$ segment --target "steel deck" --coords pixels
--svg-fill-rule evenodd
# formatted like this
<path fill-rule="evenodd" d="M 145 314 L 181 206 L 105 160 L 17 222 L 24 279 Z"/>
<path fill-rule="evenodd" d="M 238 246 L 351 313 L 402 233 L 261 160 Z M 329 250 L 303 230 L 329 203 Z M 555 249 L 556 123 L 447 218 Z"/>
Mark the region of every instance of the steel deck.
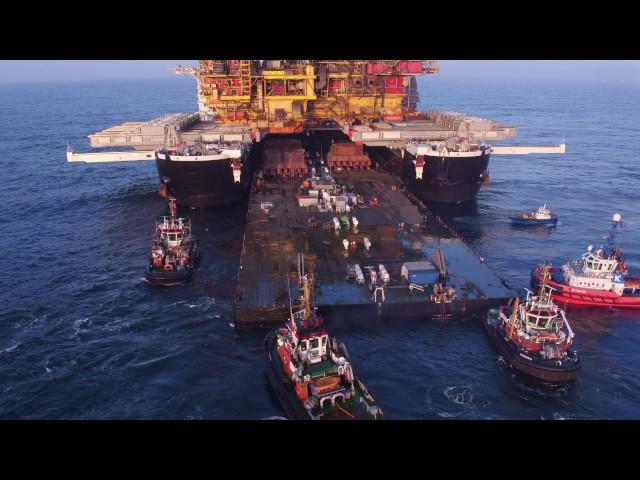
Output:
<path fill-rule="evenodd" d="M 409 199 L 396 177 L 380 170 L 337 172 L 334 177 L 339 184 L 349 185 L 367 201 L 372 195 L 378 198 L 379 206 L 354 209 L 348 216 L 356 216 L 359 222 L 357 232 L 352 228 L 335 231 L 330 220 L 343 214 L 311 212 L 299 206 L 295 196 L 303 179 L 283 179 L 265 180 L 261 185 L 254 179 L 249 204 L 235 298 L 235 326 L 240 328 L 273 326 L 287 319 L 289 306 L 288 276 L 293 298 L 297 298 L 297 253 L 304 253 L 306 271 L 314 273 L 316 281 L 316 303 L 320 312 L 338 316 L 345 314 L 350 316 L 419 317 L 470 315 L 504 302 L 513 294 L 499 277 L 477 258 L 464 244 L 431 216 L 423 223 L 425 216 Z M 430 260 L 437 246 L 443 252 L 448 273 L 446 285 L 454 287 L 457 297 L 451 304 L 437 303 L 431 300 L 432 289 L 428 288 L 423 292 L 413 291 L 399 280 L 403 262 Z M 367 277 L 364 286 L 345 280 L 347 264 L 359 263 L 366 277 L 365 267 L 384 264 L 392 280 L 384 289 L 384 303 L 379 291 L 375 299 Z M 357 251 L 344 252 L 343 239 L 358 242 Z M 371 249 L 366 251 L 362 243 L 366 236 L 371 242 Z M 313 140 L 306 139 L 306 149 L 317 147 Z M 310 217 L 320 226 L 310 226 Z"/>

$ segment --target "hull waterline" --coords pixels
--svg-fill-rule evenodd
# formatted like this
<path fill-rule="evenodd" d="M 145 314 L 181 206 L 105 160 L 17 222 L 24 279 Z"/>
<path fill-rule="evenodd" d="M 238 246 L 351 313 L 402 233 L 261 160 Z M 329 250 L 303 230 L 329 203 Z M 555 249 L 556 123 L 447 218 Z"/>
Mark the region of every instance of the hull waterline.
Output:
<path fill-rule="evenodd" d="M 416 178 L 416 171 L 411 155 L 407 155 L 404 164 L 404 178 L 409 190 L 420 199 L 427 202 L 453 204 L 468 202 L 475 199 L 487 176 L 490 154 L 484 153 L 478 156 L 470 157 L 424 157 L 425 161 L 421 180 Z"/>
<path fill-rule="evenodd" d="M 522 352 L 518 351 L 514 345 L 504 339 L 498 330 L 489 321 L 485 316 L 482 322 L 489 339 L 490 344 L 498 354 L 500 354 L 512 370 L 528 381 L 548 386 L 556 386 L 568 383 L 572 383 L 576 380 L 581 368 L 580 360 L 576 356 L 570 357 L 559 362 L 558 360 L 545 360 L 533 358 Z"/>
<path fill-rule="evenodd" d="M 252 171 L 248 161 L 243 162 L 241 173 L 240 182 L 235 182 L 229 160 L 193 161 L 173 161 L 169 159 L 161 159 L 156 157 L 156 164 L 159 176 L 161 182 L 166 181 L 168 185 L 169 193 L 176 198 L 178 205 L 198 207 L 213 207 L 227 205 L 238 201 L 248 194 Z"/>

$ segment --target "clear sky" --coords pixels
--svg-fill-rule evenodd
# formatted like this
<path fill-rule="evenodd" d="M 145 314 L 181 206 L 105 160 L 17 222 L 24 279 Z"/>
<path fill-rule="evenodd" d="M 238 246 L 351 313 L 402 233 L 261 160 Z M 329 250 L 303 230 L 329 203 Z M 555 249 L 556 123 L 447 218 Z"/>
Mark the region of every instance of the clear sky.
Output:
<path fill-rule="evenodd" d="M 564 80 L 598 81 L 612 83 L 630 83 L 640 84 L 640 61 L 564 61 L 560 60 L 542 61 L 499 60 L 441 60 L 439 78 L 467 78 L 471 79 L 490 78 L 509 80 L 517 79 Z M 81 61 L 15 61 L 0 61 L 0 83 L 34 81 L 133 78 L 167 78 L 174 75 L 168 68 L 180 64 L 198 64 L 193 60 L 97 61 L 93 60 Z"/>

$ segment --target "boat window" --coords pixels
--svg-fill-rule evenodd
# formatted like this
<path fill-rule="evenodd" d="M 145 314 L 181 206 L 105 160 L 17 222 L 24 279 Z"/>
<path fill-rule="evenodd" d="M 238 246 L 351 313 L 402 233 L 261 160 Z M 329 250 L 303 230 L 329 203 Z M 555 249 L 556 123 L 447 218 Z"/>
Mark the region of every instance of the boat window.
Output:
<path fill-rule="evenodd" d="M 311 349 L 315 349 L 318 348 L 319 344 L 318 338 L 315 338 L 310 341 L 310 347 Z"/>
<path fill-rule="evenodd" d="M 305 351 L 307 350 L 307 342 L 308 341 L 304 340 L 300 343 L 300 350 L 304 352 Z"/>
<path fill-rule="evenodd" d="M 322 339 L 322 345 L 323 347 L 326 346 L 327 340 L 327 336 L 323 336 Z"/>

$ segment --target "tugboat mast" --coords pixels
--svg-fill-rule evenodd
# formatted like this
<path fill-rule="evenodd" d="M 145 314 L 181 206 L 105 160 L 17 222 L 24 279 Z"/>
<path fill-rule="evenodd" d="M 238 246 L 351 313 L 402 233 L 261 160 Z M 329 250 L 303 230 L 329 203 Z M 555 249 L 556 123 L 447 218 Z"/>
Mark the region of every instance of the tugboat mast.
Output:
<path fill-rule="evenodd" d="M 545 291 L 550 274 L 549 267 L 548 265 L 544 265 L 542 268 L 542 278 L 540 284 L 538 295 L 539 299 L 542 299 Z"/>
<path fill-rule="evenodd" d="M 313 281 L 310 274 L 305 274 L 303 277 L 303 313 L 304 317 L 303 318 L 305 322 L 311 320 L 313 313 L 312 291 Z"/>
<path fill-rule="evenodd" d="M 175 197 L 168 197 L 168 200 L 170 212 L 170 220 L 173 224 L 175 222 L 177 209 Z"/>
<path fill-rule="evenodd" d="M 514 304 L 508 332 L 506 338 L 508 341 L 512 338 L 515 327 L 517 316 L 519 304 L 520 300 L 519 297 L 516 297 Z"/>

